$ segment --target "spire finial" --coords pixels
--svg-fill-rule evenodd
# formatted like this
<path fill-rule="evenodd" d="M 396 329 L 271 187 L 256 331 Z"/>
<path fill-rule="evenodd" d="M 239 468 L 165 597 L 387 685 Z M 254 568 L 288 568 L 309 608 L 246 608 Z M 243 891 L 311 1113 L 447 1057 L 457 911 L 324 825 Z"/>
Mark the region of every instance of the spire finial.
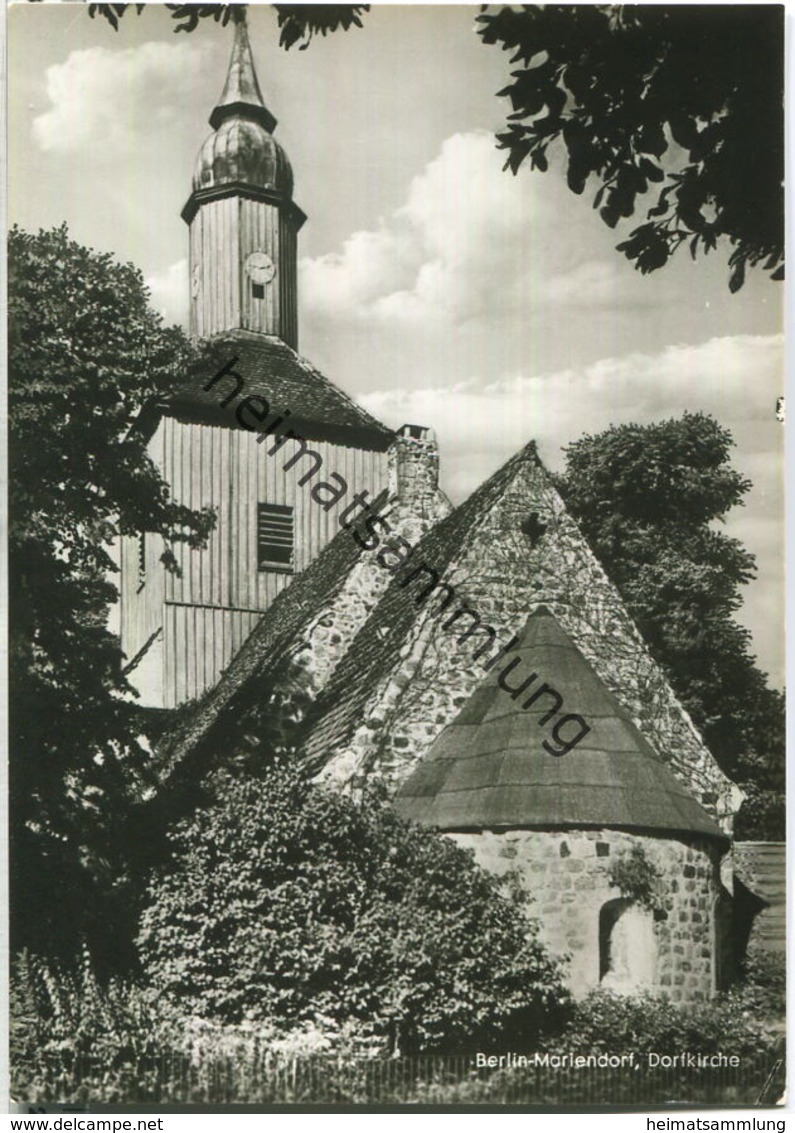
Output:
<path fill-rule="evenodd" d="M 235 19 L 233 44 L 228 72 L 222 95 L 209 120 L 212 127 L 216 130 L 226 118 L 236 114 L 259 121 L 270 133 L 276 127 L 276 120 L 265 105 L 256 75 L 244 11 L 242 17 Z"/>

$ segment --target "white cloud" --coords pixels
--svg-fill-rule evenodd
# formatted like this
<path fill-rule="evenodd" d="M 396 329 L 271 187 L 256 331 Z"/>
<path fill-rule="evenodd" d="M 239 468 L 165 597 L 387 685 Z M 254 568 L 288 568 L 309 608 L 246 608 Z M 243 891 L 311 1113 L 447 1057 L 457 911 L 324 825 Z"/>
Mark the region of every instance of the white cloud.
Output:
<path fill-rule="evenodd" d="M 619 270 L 619 261 L 617 257 L 610 260 L 587 260 L 570 269 L 551 276 L 544 284 L 544 295 L 546 303 L 570 309 L 586 306 L 598 306 L 614 303 L 626 290 L 625 281 Z"/>
<path fill-rule="evenodd" d="M 452 323 L 524 309 L 531 295 L 535 307 L 557 307 L 573 301 L 579 306 L 615 302 L 628 287 L 617 261 L 588 258 L 588 234 L 593 226 L 592 217 L 579 200 L 562 198 L 556 179 L 523 172 L 516 178 L 502 171 L 503 160 L 490 134 L 479 133 L 455 134 L 444 142 L 440 152 L 410 184 L 406 202 L 375 230 L 357 232 L 345 242 L 340 252 L 301 261 L 302 300 L 309 315 L 411 325 Z"/>
<path fill-rule="evenodd" d="M 168 266 L 163 272 L 154 274 L 146 279 L 146 285 L 151 293 L 151 304 L 163 317 L 167 323 L 178 323 L 185 326 L 188 320 L 188 260 L 184 258 Z"/>
<path fill-rule="evenodd" d="M 546 459 L 556 468 L 561 464 L 560 444 L 623 422 L 645 423 L 679 415 L 685 410 L 709 412 L 734 433 L 737 444 L 736 466 L 770 490 L 779 492 L 781 464 L 771 446 L 781 446 L 781 432 L 774 419 L 775 396 L 783 377 L 783 338 L 779 335 L 760 336 L 740 335 L 713 339 L 697 345 L 674 345 L 657 354 L 634 353 L 620 357 L 607 357 L 580 369 L 568 369 L 552 373 L 508 375 L 484 386 L 473 378 L 450 386 L 412 390 L 388 389 L 361 394 L 359 399 L 369 411 L 397 426 L 406 420 L 435 426 L 447 455 L 447 489 L 459 499 L 532 437 L 538 441 Z M 745 470 L 744 457 L 754 468 Z"/>
<path fill-rule="evenodd" d="M 405 235 L 391 230 L 383 223 L 377 231 L 357 231 L 345 241 L 341 252 L 328 254 L 314 259 L 305 259 L 300 262 L 302 303 L 308 308 L 331 314 L 340 310 L 347 310 L 354 316 L 359 312 L 364 313 L 383 295 L 400 286 L 401 282 L 419 266 L 416 252 Z"/>
<path fill-rule="evenodd" d="M 754 484 L 743 507 L 730 512 L 724 530 L 744 543 L 758 558 L 758 581 L 748 588 L 742 619 L 753 628 L 761 663 L 776 681 L 783 681 L 783 648 L 780 613 L 783 578 L 783 430 L 775 420 L 775 400 L 784 380 L 784 344 L 782 335 L 717 337 L 696 345 L 673 345 L 655 354 L 638 353 L 606 358 L 584 367 L 537 374 L 510 374 L 485 386 L 472 378 L 447 387 L 404 390 L 394 388 L 361 394 L 359 399 L 371 413 L 396 427 L 405 422 L 434 426 L 440 439 L 442 484 L 457 503 L 529 440 L 534 438 L 547 465 L 558 471 L 563 465 L 561 445 L 620 423 L 648 423 L 681 416 L 685 410 L 708 412 L 730 431 L 736 443 L 731 464 Z"/>
<path fill-rule="evenodd" d="M 119 50 L 97 47 L 71 52 L 64 63 L 51 65 L 46 71 L 46 89 L 52 107 L 32 121 L 34 138 L 42 150 L 65 153 L 89 147 L 94 151 L 122 152 L 129 149 L 136 136 L 151 132 L 153 125 L 152 106 L 157 107 L 154 123 L 177 119 L 186 109 L 181 104 L 202 67 L 207 51 L 207 45 L 147 42 L 136 47 Z"/>

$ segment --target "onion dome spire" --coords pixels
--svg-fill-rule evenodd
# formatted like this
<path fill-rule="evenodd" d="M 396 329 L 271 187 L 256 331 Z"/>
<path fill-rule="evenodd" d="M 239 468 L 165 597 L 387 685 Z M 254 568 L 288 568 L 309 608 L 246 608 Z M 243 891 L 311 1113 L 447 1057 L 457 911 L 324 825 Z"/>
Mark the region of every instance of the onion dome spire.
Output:
<path fill-rule="evenodd" d="M 238 191 L 262 191 L 283 202 L 292 202 L 293 175 L 286 153 L 272 135 L 277 121 L 265 105 L 257 77 L 246 22 L 241 18 L 235 22 L 231 56 L 223 92 L 209 119 L 213 131 L 205 141 L 194 167 L 192 194 L 181 215 L 189 223 L 202 199 L 209 193 L 217 193 L 232 186 Z"/>
<path fill-rule="evenodd" d="M 246 24 L 241 18 L 235 22 L 231 56 L 223 91 L 209 118 L 211 129 L 198 154 L 193 171 L 191 194 L 181 214 L 190 229 L 191 333 L 200 338 L 233 329 L 277 336 L 294 349 L 297 342 L 297 233 L 306 217 L 293 200 L 293 173 L 287 156 L 273 134 L 276 120 L 264 103 L 256 72 Z"/>
<path fill-rule="evenodd" d="M 236 116 L 249 118 L 258 122 L 270 133 L 278 123 L 265 105 L 255 70 L 244 12 L 235 22 L 234 37 L 229 67 L 223 92 L 209 119 L 210 124 L 216 131 L 229 116 Z"/>

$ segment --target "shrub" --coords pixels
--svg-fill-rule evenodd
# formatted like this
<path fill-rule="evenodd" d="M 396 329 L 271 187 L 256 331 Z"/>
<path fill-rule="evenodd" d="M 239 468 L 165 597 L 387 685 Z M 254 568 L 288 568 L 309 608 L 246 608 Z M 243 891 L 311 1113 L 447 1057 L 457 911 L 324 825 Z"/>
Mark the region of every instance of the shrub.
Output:
<path fill-rule="evenodd" d="M 11 971 L 10 1024 L 10 1042 L 12 1054 L 22 1061 L 43 1048 L 99 1052 L 104 1048 L 115 1051 L 123 1047 L 140 1052 L 149 1047 L 155 1025 L 155 1015 L 141 988 L 129 981 L 115 977 L 103 983 L 97 977 L 86 947 L 73 965 L 56 964 L 24 951 L 14 958 Z"/>
<path fill-rule="evenodd" d="M 582 1053 L 597 1052 L 675 1053 L 682 1050 L 737 1055 L 744 1059 L 775 1052 L 778 1040 L 761 1021 L 750 1012 L 741 1010 L 737 992 L 730 992 L 700 1004 L 680 1007 L 661 996 L 647 995 L 624 997 L 597 990 L 576 1005 L 565 1029 L 557 1043 L 569 1050 Z"/>
<path fill-rule="evenodd" d="M 628 852 L 623 852 L 611 862 L 608 872 L 609 883 L 619 889 L 623 896 L 636 902 L 643 907 L 653 910 L 663 905 L 661 890 L 662 878 L 655 866 L 647 859 L 644 848 L 639 843 L 633 843 Z"/>
<path fill-rule="evenodd" d="M 31 1102 L 54 1100 L 81 1101 L 93 1096 L 108 1102 L 126 1100 L 138 1074 L 137 1089 L 145 1090 L 146 1083 L 140 1080 L 140 1059 L 156 1060 L 162 1039 L 157 1014 L 140 987 L 116 977 L 104 983 L 98 981 L 86 947 L 73 964 L 55 964 L 23 950 L 11 964 L 9 1045 L 12 1097 Z M 79 1080 L 81 1093 L 75 1093 L 69 1083 Z"/>
<path fill-rule="evenodd" d="M 152 881 L 138 941 L 144 969 L 151 984 L 177 1012 L 227 1024 L 267 1021 L 283 1029 L 359 1027 L 361 1035 L 377 1037 L 390 1051 L 455 1050 L 532 1039 L 567 1000 L 556 966 L 542 947 L 518 897 L 500 891 L 498 881 L 475 865 L 471 855 L 447 839 L 400 820 L 382 799 L 370 794 L 359 804 L 339 793 L 313 787 L 294 766 L 276 765 L 260 780 L 219 773 L 215 780 L 217 802 L 180 823 L 172 833 L 173 862 Z"/>
<path fill-rule="evenodd" d="M 757 1019 L 783 1023 L 786 1015 L 786 967 L 784 954 L 771 952 L 762 952 L 749 955 L 742 964 L 742 981 L 731 989 L 728 994 L 738 1011 Z"/>

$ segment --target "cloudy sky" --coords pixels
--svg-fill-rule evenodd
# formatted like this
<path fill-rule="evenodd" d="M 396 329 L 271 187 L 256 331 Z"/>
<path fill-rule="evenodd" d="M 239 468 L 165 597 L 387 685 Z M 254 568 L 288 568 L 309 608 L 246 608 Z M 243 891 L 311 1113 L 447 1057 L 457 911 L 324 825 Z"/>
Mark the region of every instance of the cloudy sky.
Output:
<path fill-rule="evenodd" d="M 736 438 L 734 465 L 755 484 L 744 507 L 730 516 L 725 527 L 757 554 L 759 578 L 748 587 L 741 619 L 752 629 L 759 662 L 777 686 L 783 684 L 783 431 L 773 413 L 783 386 L 782 288 L 754 273 L 738 295 L 728 293 L 725 257 L 675 261 L 661 272 L 642 277 L 614 248 L 623 233 L 607 230 L 585 197 L 572 196 L 554 162 L 548 173 L 505 174 L 493 138 L 508 108 L 495 94 L 507 82 L 508 57 L 474 35 L 476 7 L 375 6 L 362 29 L 314 41 L 306 51 L 280 51 L 274 12 L 262 5 L 249 18 L 261 86 L 296 174 L 296 200 L 310 217 L 300 237 L 301 352 L 390 426 L 409 421 L 435 427 L 442 451 L 443 486 L 457 503 L 532 436 L 550 468 L 561 468 L 563 445 L 615 423 L 658 421 L 695 409 L 713 414 Z M 232 31 L 212 24 L 180 35 L 158 4 L 124 18 L 117 33 L 77 3 L 18 4 L 9 8 L 10 174 L 9 219 L 32 231 L 67 221 L 73 238 L 142 268 L 156 305 L 170 321 L 187 321 L 187 230 L 178 214 L 188 195 L 192 165 L 224 79 Z"/>

